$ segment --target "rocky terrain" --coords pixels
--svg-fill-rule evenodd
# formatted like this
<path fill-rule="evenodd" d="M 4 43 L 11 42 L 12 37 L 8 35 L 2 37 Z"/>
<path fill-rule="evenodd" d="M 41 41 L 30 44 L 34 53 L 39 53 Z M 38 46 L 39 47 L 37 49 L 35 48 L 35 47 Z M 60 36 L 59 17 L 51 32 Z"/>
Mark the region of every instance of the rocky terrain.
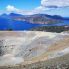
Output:
<path fill-rule="evenodd" d="M 46 32 L 32 31 L 16 32 L 11 32 L 5 31 L 7 32 L 0 32 L 0 69 L 68 69 L 69 65 L 69 58 L 68 60 L 69 56 L 69 33 L 67 32 L 56 33 Z"/>

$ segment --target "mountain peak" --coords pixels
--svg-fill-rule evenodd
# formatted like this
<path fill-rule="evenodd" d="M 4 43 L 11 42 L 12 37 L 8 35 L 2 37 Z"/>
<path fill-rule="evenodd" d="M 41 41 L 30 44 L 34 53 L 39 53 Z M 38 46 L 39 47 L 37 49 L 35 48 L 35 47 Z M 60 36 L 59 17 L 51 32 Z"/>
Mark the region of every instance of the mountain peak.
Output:
<path fill-rule="evenodd" d="M 23 15 L 15 13 L 11 13 L 8 15 L 13 16 L 23 16 Z"/>

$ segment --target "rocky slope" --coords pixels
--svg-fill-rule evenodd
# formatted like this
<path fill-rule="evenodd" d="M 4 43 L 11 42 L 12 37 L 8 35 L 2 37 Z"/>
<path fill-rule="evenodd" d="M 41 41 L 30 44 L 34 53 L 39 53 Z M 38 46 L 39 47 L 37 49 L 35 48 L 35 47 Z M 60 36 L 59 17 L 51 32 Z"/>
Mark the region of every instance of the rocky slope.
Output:
<path fill-rule="evenodd" d="M 68 43 L 69 39 L 69 33 L 56 33 L 46 32 L 32 31 L 16 32 L 11 32 L 5 31 L 7 32 L 0 32 L 0 66 L 12 65 L 14 66 L 20 64 L 24 65 L 29 64 L 35 63 L 41 61 L 39 62 L 44 61 L 45 61 L 59 57 L 63 56 L 64 55 L 69 53 L 69 41 Z"/>

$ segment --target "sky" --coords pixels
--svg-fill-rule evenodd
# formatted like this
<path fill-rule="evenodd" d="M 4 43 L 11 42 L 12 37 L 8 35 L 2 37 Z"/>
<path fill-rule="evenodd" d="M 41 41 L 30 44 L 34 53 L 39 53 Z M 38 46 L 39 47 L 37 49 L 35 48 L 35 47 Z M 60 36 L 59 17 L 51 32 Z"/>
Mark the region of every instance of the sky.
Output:
<path fill-rule="evenodd" d="M 5 13 L 11 13 L 12 12 L 20 14 L 27 15 L 40 14 L 38 13 L 42 14 L 46 14 L 55 15 L 59 15 L 67 17 L 69 17 L 69 0 L 0 0 L 0 14 Z"/>
<path fill-rule="evenodd" d="M 0 7 L 1 5 L 0 10 L 5 10 L 5 7 L 9 6 L 7 5 L 15 6 L 17 8 L 26 10 L 30 10 L 40 5 L 40 0 L 0 0 Z"/>

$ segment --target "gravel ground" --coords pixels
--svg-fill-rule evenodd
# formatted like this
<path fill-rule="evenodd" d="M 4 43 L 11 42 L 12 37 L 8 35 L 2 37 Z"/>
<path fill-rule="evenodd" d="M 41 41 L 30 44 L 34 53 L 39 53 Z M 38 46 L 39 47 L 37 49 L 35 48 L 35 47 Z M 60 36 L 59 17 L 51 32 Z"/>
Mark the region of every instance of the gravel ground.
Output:
<path fill-rule="evenodd" d="M 58 57 L 50 60 L 39 62 L 31 64 L 26 65 L 22 64 L 13 66 L 0 66 L 0 69 L 69 69 L 69 54 L 67 54 L 61 57 Z"/>

